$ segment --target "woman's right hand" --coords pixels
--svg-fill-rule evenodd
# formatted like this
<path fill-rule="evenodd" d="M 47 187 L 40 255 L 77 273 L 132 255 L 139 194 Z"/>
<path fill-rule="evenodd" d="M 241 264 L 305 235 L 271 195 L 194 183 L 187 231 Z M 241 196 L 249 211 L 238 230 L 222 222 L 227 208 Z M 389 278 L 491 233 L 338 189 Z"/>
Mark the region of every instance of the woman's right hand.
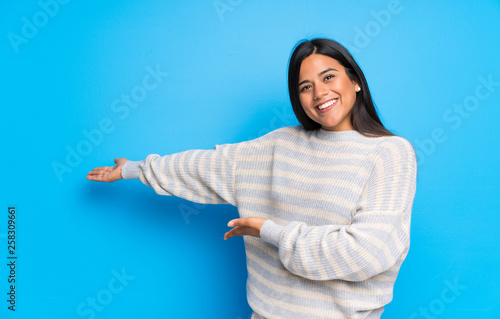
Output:
<path fill-rule="evenodd" d="M 122 179 L 121 171 L 123 164 L 129 160 L 125 158 L 115 158 L 114 162 L 117 164 L 113 167 L 110 166 L 106 167 L 102 167 L 94 168 L 92 171 L 88 172 L 87 179 L 89 180 L 103 182 L 107 182 L 109 183 L 118 180 Z"/>

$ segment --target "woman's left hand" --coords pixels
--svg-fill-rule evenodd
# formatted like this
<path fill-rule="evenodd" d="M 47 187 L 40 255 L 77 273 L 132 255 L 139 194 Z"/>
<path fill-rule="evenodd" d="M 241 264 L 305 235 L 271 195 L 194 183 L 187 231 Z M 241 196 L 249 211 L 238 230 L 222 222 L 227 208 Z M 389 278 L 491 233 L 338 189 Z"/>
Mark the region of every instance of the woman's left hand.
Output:
<path fill-rule="evenodd" d="M 229 231 L 224 234 L 224 240 L 228 239 L 234 236 L 239 236 L 248 235 L 260 238 L 260 230 L 263 223 L 268 219 L 257 217 L 251 217 L 245 218 L 234 219 L 228 222 L 228 227 L 235 227 Z"/>

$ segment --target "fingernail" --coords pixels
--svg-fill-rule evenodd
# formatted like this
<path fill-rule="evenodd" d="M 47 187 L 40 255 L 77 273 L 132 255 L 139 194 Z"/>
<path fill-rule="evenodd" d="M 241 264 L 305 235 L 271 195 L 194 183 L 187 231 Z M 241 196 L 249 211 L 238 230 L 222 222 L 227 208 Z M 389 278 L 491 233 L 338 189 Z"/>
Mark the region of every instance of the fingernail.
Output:
<path fill-rule="evenodd" d="M 233 227 L 234 225 L 234 221 L 233 223 L 232 221 L 228 223 L 229 228 L 230 227 Z"/>

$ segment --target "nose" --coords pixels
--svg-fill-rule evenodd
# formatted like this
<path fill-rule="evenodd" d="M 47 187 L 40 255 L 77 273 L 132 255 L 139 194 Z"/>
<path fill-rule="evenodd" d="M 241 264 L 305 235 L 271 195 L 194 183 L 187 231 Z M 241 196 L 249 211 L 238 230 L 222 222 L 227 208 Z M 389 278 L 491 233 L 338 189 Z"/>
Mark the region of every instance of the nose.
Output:
<path fill-rule="evenodd" d="M 323 83 L 319 83 L 314 86 L 314 99 L 317 100 L 321 99 L 324 96 L 328 94 L 328 89 Z"/>

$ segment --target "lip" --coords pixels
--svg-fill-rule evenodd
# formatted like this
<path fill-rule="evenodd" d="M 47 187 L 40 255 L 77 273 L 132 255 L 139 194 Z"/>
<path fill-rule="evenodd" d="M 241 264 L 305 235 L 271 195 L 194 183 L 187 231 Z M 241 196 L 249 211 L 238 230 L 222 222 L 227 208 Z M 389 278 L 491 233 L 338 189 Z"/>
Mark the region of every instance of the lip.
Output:
<path fill-rule="evenodd" d="M 338 98 L 333 98 L 315 106 L 316 111 L 322 113 L 326 112 L 333 108 L 338 102 Z M 337 101 L 330 106 L 326 108 L 321 110 L 318 108 L 319 106 L 334 100 L 337 99 Z"/>

